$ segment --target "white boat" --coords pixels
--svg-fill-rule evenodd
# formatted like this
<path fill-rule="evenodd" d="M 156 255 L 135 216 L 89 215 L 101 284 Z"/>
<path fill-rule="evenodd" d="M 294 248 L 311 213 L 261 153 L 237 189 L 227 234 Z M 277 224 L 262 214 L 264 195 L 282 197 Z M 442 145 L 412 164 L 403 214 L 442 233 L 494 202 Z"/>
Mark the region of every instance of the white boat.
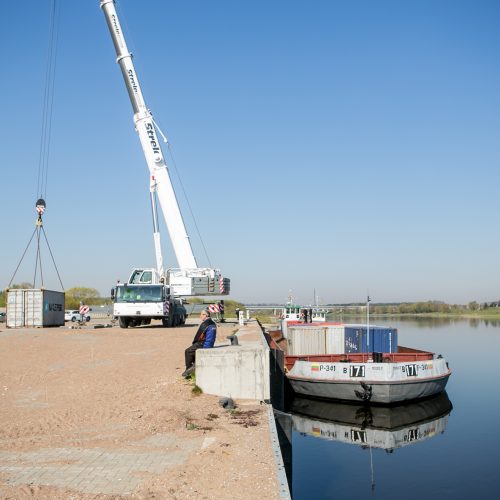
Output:
<path fill-rule="evenodd" d="M 313 323 L 316 322 L 323 323 L 321 322 L 326 322 L 326 317 L 327 311 L 321 309 L 313 308 L 312 311 L 312 315 L 311 320 Z"/>
<path fill-rule="evenodd" d="M 326 316 L 328 311 L 326 309 L 319 307 L 306 307 L 294 304 L 291 299 L 281 308 L 279 316 L 280 326 L 285 338 L 287 334 L 287 329 L 289 324 L 293 325 L 298 323 L 303 324 L 321 324 L 327 321 Z"/>

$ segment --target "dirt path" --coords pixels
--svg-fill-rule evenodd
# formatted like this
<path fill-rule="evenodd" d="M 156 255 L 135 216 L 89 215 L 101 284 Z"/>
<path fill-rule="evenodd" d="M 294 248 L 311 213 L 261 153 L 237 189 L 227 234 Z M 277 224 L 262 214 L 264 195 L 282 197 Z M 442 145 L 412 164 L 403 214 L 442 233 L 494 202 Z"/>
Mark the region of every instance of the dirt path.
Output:
<path fill-rule="evenodd" d="M 0 325 L 0 498 L 81 499 L 100 498 L 166 498 L 269 499 L 278 498 L 273 456 L 270 447 L 267 414 L 264 406 L 253 403 L 238 402 L 238 409 L 230 413 L 217 403 L 220 398 L 196 393 L 194 384 L 181 378 L 184 348 L 189 345 L 197 326 L 193 320 L 183 327 L 168 330 L 157 325 L 146 328 L 129 329 L 109 328 L 99 329 L 85 328 L 74 330 L 67 328 L 7 330 L 4 325 Z M 223 344 L 236 327 L 234 324 L 219 325 L 218 338 Z"/>

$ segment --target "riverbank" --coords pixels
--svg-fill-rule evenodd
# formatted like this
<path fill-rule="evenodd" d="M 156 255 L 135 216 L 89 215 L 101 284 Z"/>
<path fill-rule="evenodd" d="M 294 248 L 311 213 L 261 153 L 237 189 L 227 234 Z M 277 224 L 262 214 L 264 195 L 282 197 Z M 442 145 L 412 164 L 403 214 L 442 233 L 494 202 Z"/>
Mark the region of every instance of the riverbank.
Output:
<path fill-rule="evenodd" d="M 437 312 L 425 313 L 397 314 L 392 314 L 370 313 L 370 318 L 373 319 L 422 319 L 430 318 L 443 319 L 449 319 L 453 320 L 460 319 L 495 320 L 500 321 L 500 310 L 496 309 L 492 311 L 487 310 L 483 312 L 482 311 L 462 313 L 441 313 Z M 358 319 L 366 316 L 359 314 L 344 314 L 341 316 L 332 316 L 332 318 L 328 317 L 329 320 L 341 319 L 346 320 Z"/>
<path fill-rule="evenodd" d="M 180 499 L 184 498 L 229 499 L 277 499 L 279 490 L 269 432 L 269 413 L 266 406 L 256 401 L 236 400 L 236 410 L 225 410 L 219 403 L 219 397 L 200 393 L 193 382 L 182 379 L 184 349 L 191 341 L 197 326 L 195 320 L 180 328 L 165 329 L 159 325 L 125 330 L 117 328 L 92 329 L 94 320 L 83 328 L 7 329 L 3 323 L 0 327 L 0 498 L 71 499 L 77 500 L 130 498 L 135 499 Z M 233 322 L 219 325 L 218 340 L 224 344 L 237 327 Z"/>

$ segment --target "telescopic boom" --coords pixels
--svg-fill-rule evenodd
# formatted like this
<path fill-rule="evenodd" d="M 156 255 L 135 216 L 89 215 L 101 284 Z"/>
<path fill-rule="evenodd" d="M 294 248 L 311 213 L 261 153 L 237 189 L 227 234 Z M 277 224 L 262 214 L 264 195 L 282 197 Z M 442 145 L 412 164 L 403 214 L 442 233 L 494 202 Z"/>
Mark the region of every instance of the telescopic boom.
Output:
<path fill-rule="evenodd" d="M 117 62 L 120 67 L 133 109 L 135 127 L 138 134 L 150 173 L 150 189 L 152 193 L 157 193 L 161 208 L 165 216 L 167 226 L 179 267 L 183 269 L 193 269 L 198 268 L 179 208 L 175 194 L 157 135 L 151 114 L 146 105 L 144 99 L 133 63 L 132 55 L 128 50 L 115 7 L 115 0 L 101 0 L 100 4 L 105 16 L 117 55 Z M 161 273 L 163 265 L 158 260 L 159 232 L 155 226 L 155 244 L 157 252 L 157 270 Z"/>
<path fill-rule="evenodd" d="M 150 174 L 150 188 L 153 218 L 155 251 L 157 268 L 153 274 L 157 274 L 160 281 L 170 285 L 172 293 L 179 295 L 229 294 L 229 279 L 223 278 L 218 269 L 198 268 L 172 184 L 157 135 L 152 115 L 145 103 L 133 62 L 132 55 L 128 50 L 115 7 L 115 0 L 100 0 L 100 6 L 104 14 L 111 35 L 126 88 L 133 108 L 135 129 L 138 133 Z M 179 269 L 170 269 L 164 272 L 159 230 L 157 216 L 156 199 L 159 200 L 176 257 Z M 151 269 L 134 269 L 129 281 L 148 282 L 146 276 L 151 274 Z M 154 277 L 150 282 L 155 283 Z"/>

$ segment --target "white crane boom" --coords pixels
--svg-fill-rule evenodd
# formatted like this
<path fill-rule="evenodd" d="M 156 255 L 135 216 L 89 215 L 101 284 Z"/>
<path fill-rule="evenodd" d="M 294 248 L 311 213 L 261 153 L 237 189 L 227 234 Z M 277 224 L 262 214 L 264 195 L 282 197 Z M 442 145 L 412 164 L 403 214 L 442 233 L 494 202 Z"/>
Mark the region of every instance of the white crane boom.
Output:
<path fill-rule="evenodd" d="M 165 216 L 167 226 L 179 267 L 183 269 L 196 269 L 197 265 L 179 208 L 154 125 L 151 113 L 146 106 L 132 59 L 132 55 L 128 50 L 115 7 L 115 0 L 101 0 L 100 5 L 104 13 L 117 55 L 117 61 L 120 67 L 134 112 L 134 121 L 150 173 L 150 188 L 152 193 L 156 192 L 163 212 Z M 162 273 L 163 269 L 158 228 L 155 226 L 155 243 L 158 272 Z"/>
<path fill-rule="evenodd" d="M 155 248 L 157 269 L 153 270 L 143 268 L 134 270 L 129 282 L 148 282 L 147 276 L 153 276 L 149 282 L 165 281 L 170 285 L 173 294 L 184 295 L 229 294 L 229 280 L 222 277 L 218 269 L 198 268 L 180 210 L 164 158 L 151 113 L 146 106 L 132 59 L 132 55 L 128 50 L 115 7 L 115 0 L 100 0 L 100 6 L 104 14 L 113 42 L 122 74 L 133 109 L 135 128 L 139 136 L 150 174 L 150 187 L 153 218 Z M 169 269 L 165 276 L 164 272 L 156 205 L 156 198 L 158 198 L 163 213 L 178 265 L 180 269 Z"/>

